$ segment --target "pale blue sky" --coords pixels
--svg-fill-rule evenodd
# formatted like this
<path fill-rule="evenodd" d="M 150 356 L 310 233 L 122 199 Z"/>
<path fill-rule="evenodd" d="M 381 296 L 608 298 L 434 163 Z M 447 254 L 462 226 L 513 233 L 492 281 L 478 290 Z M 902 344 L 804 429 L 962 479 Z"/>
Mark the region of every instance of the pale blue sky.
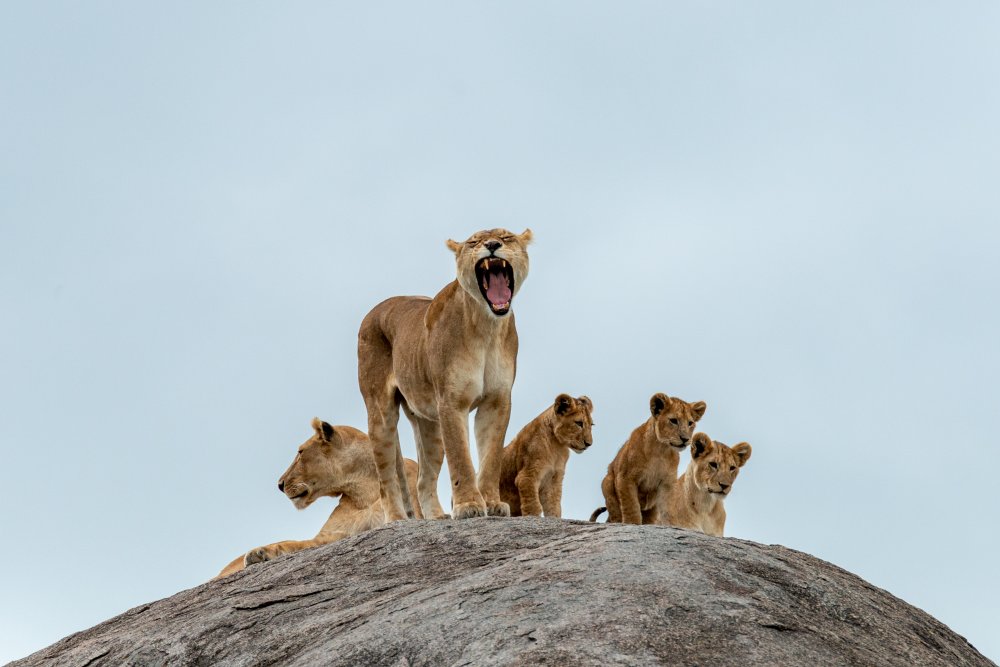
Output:
<path fill-rule="evenodd" d="M 297 513 L 275 486 L 314 417 L 362 427 L 366 420 L 356 381 L 356 331 L 367 309 L 393 294 L 433 294 L 454 275 L 444 240 L 494 226 L 535 230 L 531 274 L 514 304 L 522 343 L 510 436 L 561 392 L 590 395 L 595 402 L 595 447 L 570 461 L 563 504 L 568 518 L 585 518 L 599 504 L 602 472 L 657 390 L 709 403 L 702 429 L 723 442 L 750 441 L 755 450 L 728 503 L 730 535 L 800 549 L 844 567 L 938 617 L 995 660 L 1000 657 L 995 477 L 1000 275 L 1000 6 L 993 2 L 763 3 L 197 3 L 25 2 L 0 5 L 0 555 L 0 662 L 19 657 L 134 606 L 204 582 L 241 551 L 276 539 L 309 537 L 321 526 L 332 500 Z"/>

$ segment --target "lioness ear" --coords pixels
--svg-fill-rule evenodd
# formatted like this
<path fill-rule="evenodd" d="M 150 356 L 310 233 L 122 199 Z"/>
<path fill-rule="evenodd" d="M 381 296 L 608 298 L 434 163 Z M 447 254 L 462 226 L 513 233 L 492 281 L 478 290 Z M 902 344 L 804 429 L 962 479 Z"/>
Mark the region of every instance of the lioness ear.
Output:
<path fill-rule="evenodd" d="M 588 411 L 593 411 L 593 405 L 591 399 L 586 396 L 580 396 L 576 398 L 577 402 L 584 405 Z"/>
<path fill-rule="evenodd" d="M 739 466 L 742 467 L 747 461 L 750 458 L 752 449 L 750 444 L 746 442 L 741 442 L 731 448 L 733 452 L 737 457 Z"/>
<path fill-rule="evenodd" d="M 464 245 L 462 244 L 450 239 L 449 238 L 446 242 L 447 247 L 454 253 L 457 255 Z"/>
<path fill-rule="evenodd" d="M 699 401 L 691 405 L 692 412 L 696 420 L 700 420 L 706 412 L 707 406 L 704 401 Z"/>
<path fill-rule="evenodd" d="M 665 393 L 655 393 L 650 400 L 650 410 L 652 415 L 656 416 L 664 410 L 671 400 Z"/>
<path fill-rule="evenodd" d="M 312 423 L 312 427 L 313 427 L 317 437 L 322 440 L 327 442 L 331 442 L 335 435 L 334 428 L 328 423 L 317 418 L 313 418 Z"/>
<path fill-rule="evenodd" d="M 531 243 L 533 239 L 533 232 L 528 227 L 523 233 L 518 236 L 523 245 L 527 245 Z"/>
<path fill-rule="evenodd" d="M 575 400 L 570 396 L 566 394 L 561 394 L 556 397 L 554 404 L 554 412 L 559 415 L 564 415 L 572 409 Z"/>
<path fill-rule="evenodd" d="M 699 432 L 695 434 L 691 444 L 691 453 L 693 459 L 697 459 L 707 454 L 714 446 L 711 438 L 704 433 Z"/>

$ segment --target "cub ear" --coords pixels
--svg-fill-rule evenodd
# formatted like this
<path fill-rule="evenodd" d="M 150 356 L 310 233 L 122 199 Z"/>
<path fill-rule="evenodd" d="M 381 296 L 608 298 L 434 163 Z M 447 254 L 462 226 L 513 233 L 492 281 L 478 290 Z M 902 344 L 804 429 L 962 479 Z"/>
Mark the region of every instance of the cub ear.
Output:
<path fill-rule="evenodd" d="M 457 255 L 461 250 L 464 245 L 449 238 L 446 242 L 447 247 L 454 253 Z"/>
<path fill-rule="evenodd" d="M 665 393 L 655 393 L 650 400 L 650 410 L 652 415 L 656 416 L 662 412 L 669 404 L 671 399 Z"/>
<path fill-rule="evenodd" d="M 707 406 L 704 401 L 699 401 L 692 404 L 691 407 L 692 412 L 696 420 L 700 420 L 706 412 Z"/>
<path fill-rule="evenodd" d="M 593 404 L 590 398 L 586 396 L 580 396 L 576 398 L 577 402 L 584 405 L 588 411 L 593 411 Z"/>
<path fill-rule="evenodd" d="M 327 442 L 332 442 L 335 435 L 334 427 L 328 423 L 317 418 L 313 418 L 312 425 L 317 437 L 321 440 Z"/>
<path fill-rule="evenodd" d="M 697 459 L 709 453 L 714 446 L 711 438 L 704 433 L 699 432 L 695 434 L 691 444 L 691 454 L 693 459 Z"/>
<path fill-rule="evenodd" d="M 574 404 L 574 399 L 570 396 L 566 394 L 561 394 L 556 397 L 554 404 L 554 410 L 556 414 L 563 415 L 569 412 L 572 408 Z"/>
<path fill-rule="evenodd" d="M 733 452 L 737 457 L 739 466 L 742 467 L 747 461 L 750 458 L 752 449 L 750 444 L 746 442 L 741 442 L 731 448 Z"/>
<path fill-rule="evenodd" d="M 533 232 L 528 227 L 523 233 L 518 236 L 523 245 L 527 245 L 531 243 L 533 239 Z"/>

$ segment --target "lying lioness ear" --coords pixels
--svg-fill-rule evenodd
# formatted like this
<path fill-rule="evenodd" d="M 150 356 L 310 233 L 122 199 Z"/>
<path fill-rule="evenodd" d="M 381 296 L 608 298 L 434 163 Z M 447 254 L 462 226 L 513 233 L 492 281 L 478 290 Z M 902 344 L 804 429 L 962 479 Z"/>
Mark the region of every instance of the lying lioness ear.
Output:
<path fill-rule="evenodd" d="M 446 242 L 447 247 L 457 255 L 464 245 L 449 238 Z"/>
<path fill-rule="evenodd" d="M 664 410 L 671 400 L 665 393 L 655 393 L 650 400 L 650 408 L 652 416 L 656 416 Z"/>
<path fill-rule="evenodd" d="M 750 444 L 746 442 L 742 442 L 733 446 L 732 449 L 733 453 L 737 456 L 739 466 L 742 467 L 747 461 L 750 458 L 752 449 Z"/>
<path fill-rule="evenodd" d="M 561 415 L 565 414 L 571 410 L 575 400 L 570 396 L 566 394 L 561 394 L 555 398 L 554 409 L 555 413 Z"/>
<path fill-rule="evenodd" d="M 692 412 L 696 420 L 700 420 L 706 412 L 707 406 L 704 401 L 699 401 L 691 405 Z"/>
<path fill-rule="evenodd" d="M 523 233 L 518 236 L 523 245 L 528 245 L 533 239 L 533 232 L 528 227 Z"/>
<path fill-rule="evenodd" d="M 695 434 L 691 444 L 691 454 L 693 459 L 697 459 L 707 454 L 714 446 L 710 437 L 703 433 L 700 432 Z"/>
<path fill-rule="evenodd" d="M 593 411 L 593 406 L 592 401 L 586 396 L 580 396 L 576 398 L 577 402 L 584 405 L 588 411 Z"/>
<path fill-rule="evenodd" d="M 328 423 L 317 418 L 313 418 L 312 422 L 312 426 L 318 438 L 326 442 L 332 442 L 335 435 L 334 428 Z"/>

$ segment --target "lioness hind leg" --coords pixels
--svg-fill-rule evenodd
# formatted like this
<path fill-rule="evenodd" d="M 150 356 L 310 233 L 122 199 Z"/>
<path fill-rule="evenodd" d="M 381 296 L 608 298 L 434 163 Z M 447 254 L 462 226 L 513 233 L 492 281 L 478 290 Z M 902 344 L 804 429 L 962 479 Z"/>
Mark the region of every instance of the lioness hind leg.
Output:
<path fill-rule="evenodd" d="M 369 436 L 380 482 L 380 494 L 386 522 L 407 519 L 412 513 L 412 503 L 408 509 L 404 500 L 400 474 L 402 463 L 398 442 L 397 428 L 399 413 L 393 396 L 370 400 L 365 396 L 369 414 Z"/>
<path fill-rule="evenodd" d="M 404 407 L 404 411 L 413 426 L 418 455 L 417 501 L 424 518 L 431 519 L 446 519 L 451 517 L 441 507 L 437 492 L 438 479 L 444 457 L 444 447 L 440 429 L 435 422 L 418 417 L 411 411 Z"/>

